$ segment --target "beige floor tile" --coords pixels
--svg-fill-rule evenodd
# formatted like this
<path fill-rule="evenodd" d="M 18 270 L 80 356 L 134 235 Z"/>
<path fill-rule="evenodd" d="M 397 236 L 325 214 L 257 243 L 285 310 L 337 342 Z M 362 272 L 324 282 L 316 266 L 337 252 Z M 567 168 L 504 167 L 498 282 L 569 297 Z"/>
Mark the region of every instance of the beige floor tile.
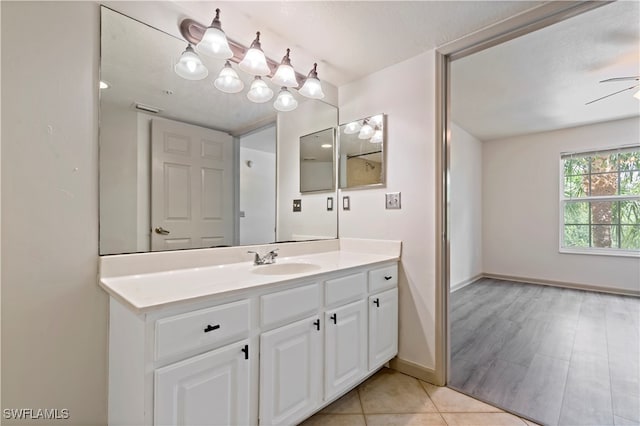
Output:
<path fill-rule="evenodd" d="M 382 369 L 358 388 L 363 409 L 365 414 L 380 414 L 437 412 L 436 408 L 429 398 L 426 392 L 420 385 L 418 380 L 409 376 L 386 369 Z"/>
<path fill-rule="evenodd" d="M 358 394 L 357 390 L 355 389 L 345 395 L 322 410 L 320 413 L 325 414 L 363 414 L 362 408 Z"/>
<path fill-rule="evenodd" d="M 531 421 L 524 419 L 522 419 L 524 423 L 528 426 L 542 426 L 537 423 L 535 423 Z"/>
<path fill-rule="evenodd" d="M 526 425 L 523 420 L 508 413 L 501 412 L 503 413 L 441 413 L 448 426 L 524 426 Z"/>
<path fill-rule="evenodd" d="M 299 426 L 364 426 L 366 425 L 364 417 L 362 414 L 321 414 L 319 413 L 302 422 Z"/>
<path fill-rule="evenodd" d="M 374 414 L 366 415 L 366 422 L 367 426 L 447 426 L 440 414 L 436 413 L 415 413 L 413 414 Z"/>
<path fill-rule="evenodd" d="M 502 412 L 502 410 L 482 402 L 446 387 L 440 387 L 421 381 L 419 381 L 427 392 L 429 396 L 440 412 Z"/>

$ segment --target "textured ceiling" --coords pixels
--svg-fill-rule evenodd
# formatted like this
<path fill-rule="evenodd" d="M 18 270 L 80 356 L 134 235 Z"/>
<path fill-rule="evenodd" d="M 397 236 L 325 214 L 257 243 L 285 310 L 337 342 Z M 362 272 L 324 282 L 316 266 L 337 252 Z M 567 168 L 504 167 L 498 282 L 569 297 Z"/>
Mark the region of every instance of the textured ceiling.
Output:
<path fill-rule="evenodd" d="M 628 91 L 589 105 L 584 103 L 638 83 L 633 81 L 602 83 L 597 82 L 608 78 L 640 75 L 640 1 L 618 1 L 456 61 L 452 62 L 452 120 L 481 140 L 489 140 L 524 134 L 570 127 L 640 115 L 640 102 L 632 96 L 638 89 Z"/>

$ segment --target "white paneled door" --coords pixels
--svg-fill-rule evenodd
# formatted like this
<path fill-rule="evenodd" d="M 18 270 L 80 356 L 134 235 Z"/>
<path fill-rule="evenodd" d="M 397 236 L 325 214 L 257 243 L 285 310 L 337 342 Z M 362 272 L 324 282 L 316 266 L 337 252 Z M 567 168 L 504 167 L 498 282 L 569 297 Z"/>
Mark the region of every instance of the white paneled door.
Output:
<path fill-rule="evenodd" d="M 151 251 L 169 250 L 187 248 L 202 248 L 233 244 L 233 138 L 225 133 L 169 120 L 153 119 L 151 133 L 152 168 L 151 189 Z"/>

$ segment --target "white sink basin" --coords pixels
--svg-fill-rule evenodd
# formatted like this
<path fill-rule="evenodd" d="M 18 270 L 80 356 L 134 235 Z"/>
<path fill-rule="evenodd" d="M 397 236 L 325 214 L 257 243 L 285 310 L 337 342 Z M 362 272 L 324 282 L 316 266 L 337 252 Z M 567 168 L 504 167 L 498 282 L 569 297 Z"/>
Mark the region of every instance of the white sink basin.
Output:
<path fill-rule="evenodd" d="M 256 266 L 252 271 L 252 273 L 262 275 L 288 275 L 309 272 L 320 269 L 320 266 L 315 264 L 299 262 L 293 263 L 275 263 L 273 264 Z"/>

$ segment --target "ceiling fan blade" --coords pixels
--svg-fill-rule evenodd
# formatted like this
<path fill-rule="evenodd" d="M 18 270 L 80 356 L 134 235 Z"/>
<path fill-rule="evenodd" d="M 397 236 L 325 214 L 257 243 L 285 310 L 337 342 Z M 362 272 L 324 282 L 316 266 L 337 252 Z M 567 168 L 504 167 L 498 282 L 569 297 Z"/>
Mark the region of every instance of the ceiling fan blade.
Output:
<path fill-rule="evenodd" d="M 640 84 L 638 84 L 633 86 L 617 91 L 607 95 L 591 101 L 584 104 L 587 105 L 591 104 L 593 103 L 604 99 L 623 92 L 630 90 L 632 90 L 640 86 Z"/>
<path fill-rule="evenodd" d="M 625 81 L 636 80 L 637 82 L 640 78 L 640 76 L 632 76 L 630 77 L 623 77 L 611 78 L 600 81 L 600 83 L 610 82 Z"/>

